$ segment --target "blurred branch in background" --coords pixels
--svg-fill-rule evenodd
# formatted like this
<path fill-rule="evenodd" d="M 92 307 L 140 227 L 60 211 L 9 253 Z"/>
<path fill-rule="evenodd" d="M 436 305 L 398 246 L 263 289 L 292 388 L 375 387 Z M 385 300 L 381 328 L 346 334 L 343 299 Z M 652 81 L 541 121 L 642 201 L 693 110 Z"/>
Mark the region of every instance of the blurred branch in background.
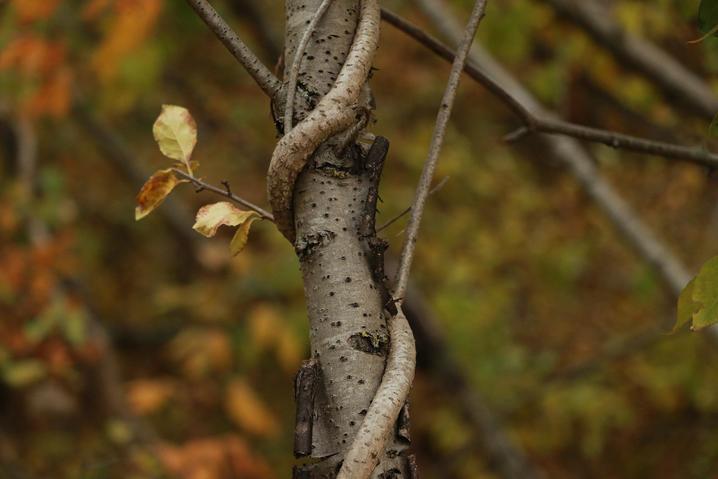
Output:
<path fill-rule="evenodd" d="M 695 147 L 689 147 L 641 138 L 616 132 L 579 125 L 558 119 L 552 114 L 547 114 L 525 105 L 518 100 L 498 82 L 494 80 L 480 69 L 469 63 L 464 70 L 470 77 L 483 85 L 496 96 L 522 120 L 524 126 L 506 136 L 506 141 L 515 141 L 530 133 L 536 132 L 561 135 L 603 144 L 614 148 L 671 158 L 685 160 L 713 168 L 718 167 L 718 155 Z M 435 53 L 448 61 L 453 61 L 454 54 L 450 49 L 428 35 L 419 28 L 402 19 L 389 11 L 383 10 L 383 19 L 410 35 Z"/>
<path fill-rule="evenodd" d="M 584 188 L 588 194 L 606 214 L 618 230 L 647 263 L 651 265 L 669 287 L 673 294 L 677 296 L 691 277 L 686 267 L 682 263 L 653 233 L 599 172 L 593 160 L 578 142 L 569 138 L 544 135 L 540 137 L 558 159 L 563 162 Z M 532 111 L 544 117 L 553 118 L 554 114 L 545 110 L 531 94 L 477 43 L 474 47 L 470 60 L 476 65 L 480 65 L 484 72 L 493 78 L 505 93 L 501 98 L 511 97 L 516 105 L 527 111 Z M 441 3 L 437 0 L 416 0 L 421 8 L 432 20 L 443 34 L 454 41 L 458 38 L 459 31 L 455 21 Z M 432 46 L 439 42 L 431 41 Z"/>
<path fill-rule="evenodd" d="M 718 111 L 718 97 L 704 81 L 654 44 L 626 31 L 617 23 L 608 7 L 595 0 L 541 0 L 550 5 L 564 18 L 575 24 L 589 35 L 593 40 L 607 49 L 622 63 L 644 75 L 649 81 L 657 85 L 671 98 L 675 98 L 706 119 L 712 119 Z"/>

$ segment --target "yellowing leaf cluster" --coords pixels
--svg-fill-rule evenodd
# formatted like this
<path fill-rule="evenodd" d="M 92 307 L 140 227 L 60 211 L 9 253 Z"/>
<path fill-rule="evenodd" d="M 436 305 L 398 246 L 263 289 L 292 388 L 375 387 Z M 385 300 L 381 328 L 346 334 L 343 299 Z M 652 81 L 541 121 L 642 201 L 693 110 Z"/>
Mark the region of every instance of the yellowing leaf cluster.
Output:
<path fill-rule="evenodd" d="M 153 135 L 162 153 L 169 158 L 177 161 L 184 170 L 191 176 L 192 172 L 192 166 L 197 164 L 190 160 L 192 153 L 197 142 L 197 130 L 196 123 L 187 109 L 176 105 L 163 105 L 162 110 L 153 126 Z M 145 183 L 137 196 L 137 206 L 135 210 L 135 219 L 139 220 L 145 217 L 164 201 L 177 184 L 188 181 L 177 177 L 172 168 L 168 168 L 154 173 Z"/>

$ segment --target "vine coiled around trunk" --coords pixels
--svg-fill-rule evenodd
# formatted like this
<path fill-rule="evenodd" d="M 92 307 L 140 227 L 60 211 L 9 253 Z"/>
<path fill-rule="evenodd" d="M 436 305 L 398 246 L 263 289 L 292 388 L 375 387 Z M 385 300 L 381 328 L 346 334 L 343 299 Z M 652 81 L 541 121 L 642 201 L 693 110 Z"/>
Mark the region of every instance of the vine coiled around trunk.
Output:
<path fill-rule="evenodd" d="M 369 74 L 379 39 L 380 10 L 377 0 L 363 0 L 360 17 L 353 43 L 342 68 L 332 88 L 309 114 L 279 140 L 272 156 L 267 175 L 267 184 L 269 200 L 277 226 L 281 233 L 294 245 L 295 233 L 293 214 L 293 197 L 294 185 L 298 176 L 319 146 L 333 136 L 349 128 L 355 120 L 359 109 L 359 100 Z"/>

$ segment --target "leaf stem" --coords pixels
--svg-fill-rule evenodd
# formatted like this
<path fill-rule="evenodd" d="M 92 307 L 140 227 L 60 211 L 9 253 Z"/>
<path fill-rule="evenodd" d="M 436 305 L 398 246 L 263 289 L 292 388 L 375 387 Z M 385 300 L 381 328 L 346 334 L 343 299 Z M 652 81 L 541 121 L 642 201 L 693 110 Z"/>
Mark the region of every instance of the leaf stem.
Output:
<path fill-rule="evenodd" d="M 172 168 L 173 173 L 182 178 L 191 182 L 198 188 L 197 192 L 204 190 L 212 192 L 230 200 L 235 203 L 250 209 L 259 214 L 264 220 L 274 221 L 274 217 L 271 213 L 256 205 L 232 193 L 227 181 L 223 182 L 225 189 L 223 189 L 208 183 L 188 173 L 177 168 Z"/>

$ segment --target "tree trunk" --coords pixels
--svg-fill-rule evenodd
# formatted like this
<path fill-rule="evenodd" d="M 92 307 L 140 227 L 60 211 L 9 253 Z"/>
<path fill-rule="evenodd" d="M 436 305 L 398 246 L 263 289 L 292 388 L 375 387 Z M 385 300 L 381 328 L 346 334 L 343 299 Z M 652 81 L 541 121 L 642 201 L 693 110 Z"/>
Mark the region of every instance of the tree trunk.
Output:
<path fill-rule="evenodd" d="M 364 234 L 367 199 L 377 186 L 379 174 L 366 164 L 367 150 L 351 139 L 345 148 L 346 134 L 339 134 L 320 145 L 299 177 L 294 188 L 294 223 L 296 230 L 295 249 L 301 264 L 309 315 L 312 361 L 305 363 L 297 378 L 297 425 L 295 433 L 295 456 L 309 456 L 318 461 L 295 468 L 294 477 L 309 478 L 329 478 L 335 476 L 360 426 L 381 381 L 390 344 L 384 308 L 387 299 L 381 293 L 386 290 L 373 267 L 376 249 L 369 244 L 374 240 Z M 319 22 L 303 55 L 295 99 L 295 124 L 302 119 L 333 86 L 353 41 L 361 4 L 360 0 L 335 0 Z M 290 65 L 301 38 L 322 0 L 286 0 L 285 65 Z M 379 478 L 410 477 L 407 435 L 396 428 L 371 477 Z M 357 109 L 357 125 L 371 109 L 369 90 L 366 84 Z M 279 130 L 283 130 L 282 117 L 285 105 L 277 104 L 274 111 Z M 374 211 L 371 207 L 370 219 L 373 223 Z"/>

